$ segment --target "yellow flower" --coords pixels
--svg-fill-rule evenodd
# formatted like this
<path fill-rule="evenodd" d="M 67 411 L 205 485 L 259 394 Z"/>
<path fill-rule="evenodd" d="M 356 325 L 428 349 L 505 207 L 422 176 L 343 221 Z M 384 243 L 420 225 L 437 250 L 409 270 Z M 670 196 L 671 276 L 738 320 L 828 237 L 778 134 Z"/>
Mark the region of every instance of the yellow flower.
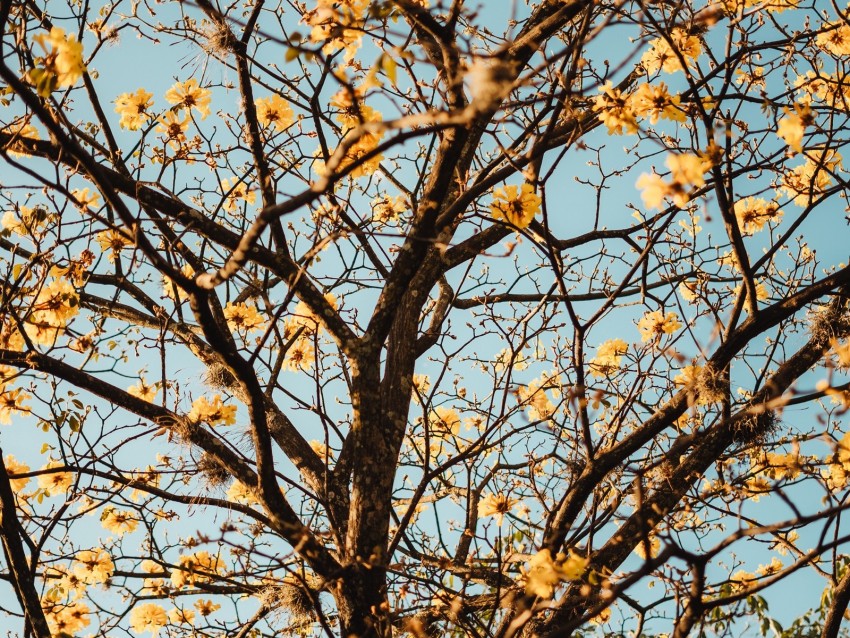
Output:
<path fill-rule="evenodd" d="M 83 48 L 81 43 L 77 41 L 75 36 L 66 36 L 64 29 L 54 26 L 48 34 L 41 34 L 34 36 L 33 40 L 41 46 L 47 56 L 36 60 L 43 66 L 30 71 L 29 78 L 36 85 L 39 95 L 47 98 L 55 87 L 72 87 L 82 76 L 86 69 L 82 58 Z"/>
<path fill-rule="evenodd" d="M 362 25 L 370 0 L 318 0 L 314 9 L 304 14 L 304 22 L 311 27 L 310 38 L 311 42 L 324 42 L 322 50 L 325 55 L 330 55 L 339 50 L 344 49 L 343 60 L 350 63 L 356 53 L 364 32 Z"/>
<path fill-rule="evenodd" d="M 529 563 L 529 569 L 525 572 L 526 590 L 528 594 L 545 598 L 550 598 L 554 592 L 554 588 L 561 582 L 580 578 L 587 566 L 588 560 L 571 552 L 569 558 L 562 554 L 553 559 L 549 549 L 543 549 L 533 556 Z"/>
<path fill-rule="evenodd" d="M 229 327 L 232 331 L 243 332 L 247 333 L 253 330 L 261 330 L 265 324 L 264 320 L 257 310 L 255 306 L 242 303 L 227 303 L 223 311 Z"/>
<path fill-rule="evenodd" d="M 679 207 L 686 206 L 691 197 L 691 191 L 693 187 L 701 187 L 705 185 L 704 173 L 710 169 L 710 162 L 705 158 L 694 153 L 669 154 L 665 162 L 670 170 L 670 182 L 665 182 L 658 174 L 642 174 L 638 179 L 636 184 L 637 188 L 642 190 L 641 195 L 645 205 L 649 208 L 662 209 L 664 197 L 670 197 L 675 205 Z"/>
<path fill-rule="evenodd" d="M 608 129 L 608 134 L 636 133 L 638 128 L 632 100 L 625 96 L 608 81 L 598 89 L 603 93 L 594 98 L 593 110 L 598 112 L 598 118 Z"/>
<path fill-rule="evenodd" d="M 52 473 L 41 474 L 38 478 L 38 485 L 48 496 L 52 496 L 65 493 L 73 482 L 73 474 L 69 472 L 50 472 Z M 59 467 L 64 467 L 64 463 L 56 461 L 49 461 L 41 470 L 48 470 Z"/>
<path fill-rule="evenodd" d="M 56 325 L 63 325 L 79 312 L 79 298 L 71 283 L 67 279 L 59 278 L 52 281 L 49 285 L 42 287 L 33 305 L 33 313 Z"/>
<path fill-rule="evenodd" d="M 163 135 L 163 139 L 169 143 L 175 149 L 180 149 L 186 141 L 186 137 L 185 133 L 188 128 L 189 122 L 189 116 L 187 113 L 181 120 L 178 114 L 173 111 L 167 111 L 165 114 L 158 118 L 157 123 L 156 132 Z"/>
<path fill-rule="evenodd" d="M 608 376 L 618 370 L 621 364 L 622 356 L 628 351 L 628 344 L 621 339 L 612 339 L 605 342 L 598 347 L 596 356 L 590 362 L 589 367 L 591 375 L 595 377 L 601 377 Z"/>
<path fill-rule="evenodd" d="M 236 479 L 228 489 L 226 493 L 227 500 L 237 503 L 249 505 L 257 503 L 257 500 L 252 491 L 245 485 Z"/>
<path fill-rule="evenodd" d="M 104 512 L 101 518 L 101 523 L 102 527 L 119 537 L 128 532 L 131 533 L 138 527 L 138 520 L 132 517 L 131 513 L 127 511 L 119 510 L 115 508 L 107 508 Z"/>
<path fill-rule="evenodd" d="M 676 314 L 671 311 L 665 314 L 660 311 L 652 311 L 647 313 L 639 320 L 638 327 L 642 334 L 642 342 L 656 341 L 666 334 L 673 334 L 682 327 Z"/>
<path fill-rule="evenodd" d="M 460 432 L 461 419 L 455 410 L 440 406 L 436 408 L 430 413 L 427 424 L 428 425 L 429 447 L 431 454 L 439 454 L 442 450 L 443 444 L 453 440 Z"/>
<path fill-rule="evenodd" d="M 75 600 L 65 603 L 49 604 L 45 604 L 45 616 L 52 634 L 55 635 L 74 635 L 81 631 L 90 624 L 90 609 L 84 602 Z"/>
<path fill-rule="evenodd" d="M 371 203 L 372 209 L 372 219 L 373 223 L 380 225 L 397 222 L 401 213 L 407 209 L 407 204 L 403 197 L 399 196 L 392 198 L 385 196 L 373 199 Z"/>
<path fill-rule="evenodd" d="M 515 372 L 524 370 L 528 368 L 529 363 L 524 353 L 520 350 L 515 352 L 510 348 L 503 348 L 496 356 L 493 362 L 493 371 L 498 374 L 510 368 Z M 485 366 L 485 372 L 487 371 Z"/>
<path fill-rule="evenodd" d="M 840 166 L 842 156 L 833 150 L 805 151 L 806 161 L 783 175 L 778 191 L 792 197 L 795 204 L 802 207 L 808 206 L 811 202 L 822 194 L 832 184 L 832 175 Z"/>
<path fill-rule="evenodd" d="M 382 135 L 374 133 L 368 133 L 361 136 L 355 144 L 348 148 L 337 168 L 336 172 L 341 173 L 349 169 L 353 165 L 357 165 L 348 171 L 348 176 L 353 179 L 374 174 L 378 169 L 383 158 L 382 154 L 378 153 L 366 158 L 379 145 Z M 324 161 L 315 159 L 313 167 L 317 174 L 326 177 L 330 175 Z"/>
<path fill-rule="evenodd" d="M 3 133 L 14 136 L 7 144 L 5 148 L 10 155 L 14 157 L 23 157 L 31 155 L 26 150 L 20 140 L 24 139 L 35 140 L 40 139 L 38 131 L 32 124 L 27 121 L 21 119 L 2 129 Z"/>
<path fill-rule="evenodd" d="M 172 624 L 186 624 L 193 625 L 195 620 L 195 612 L 189 609 L 180 609 L 175 607 L 168 611 L 168 615 L 169 619 Z"/>
<path fill-rule="evenodd" d="M 550 383 L 549 379 L 544 376 L 539 379 L 532 380 L 528 385 L 519 385 L 517 392 L 517 396 L 519 400 L 524 406 L 527 411 L 529 418 L 534 421 L 541 421 L 550 419 L 553 415 L 556 409 L 554 405 L 546 394 L 546 390 Z"/>
<path fill-rule="evenodd" d="M 652 75 L 660 70 L 668 73 L 672 73 L 682 69 L 680 57 L 684 59 L 688 65 L 701 54 L 701 44 L 697 36 L 690 35 L 684 30 L 680 28 L 673 28 L 668 37 L 660 37 L 650 41 L 650 49 L 644 53 L 641 59 L 641 64 L 648 74 Z"/>
<path fill-rule="evenodd" d="M 668 193 L 668 186 L 661 176 L 655 173 L 649 174 L 645 173 L 640 175 L 636 183 L 636 188 L 641 191 L 641 197 L 646 208 L 661 210 L 664 204 L 664 200 Z"/>
<path fill-rule="evenodd" d="M 4 385 L 0 385 L 0 424 L 11 425 L 11 417 L 13 413 L 26 414 L 31 410 L 22 403 L 32 397 L 19 388 L 7 389 Z"/>
<path fill-rule="evenodd" d="M 87 187 L 82 189 L 75 189 L 71 191 L 72 196 L 78 201 L 77 205 L 80 210 L 85 212 L 99 208 L 101 204 L 100 199 L 100 195 L 96 192 L 90 192 L 90 189 Z"/>
<path fill-rule="evenodd" d="M 153 635 L 157 635 L 160 629 L 168 624 L 168 619 L 164 608 L 154 603 L 147 603 L 135 606 L 130 614 L 129 620 L 131 629 L 134 633 L 139 634 L 150 631 Z"/>
<path fill-rule="evenodd" d="M 781 220 L 783 214 L 776 202 L 768 202 L 764 199 L 751 197 L 747 197 L 735 203 L 734 208 L 734 212 L 737 219 L 738 225 L 743 235 L 751 235 L 756 232 L 762 230 L 766 222 L 777 222 Z"/>
<path fill-rule="evenodd" d="M 273 126 L 280 131 L 284 130 L 293 124 L 294 120 L 293 111 L 288 102 L 279 95 L 275 94 L 269 97 L 257 99 L 254 104 L 256 109 L 258 122 L 265 127 Z"/>
<path fill-rule="evenodd" d="M 245 183 L 235 177 L 231 180 L 227 179 L 222 179 L 221 184 L 221 188 L 225 198 L 222 207 L 225 211 L 231 212 L 235 211 L 238 205 L 238 200 L 240 199 L 252 205 L 256 202 L 256 191 L 249 191 Z"/>
<path fill-rule="evenodd" d="M 190 420 L 196 422 L 205 422 L 211 425 L 231 425 L 235 424 L 236 414 L 237 410 L 236 406 L 224 406 L 220 395 L 215 394 L 211 402 L 204 397 L 200 397 L 193 402 L 192 408 L 187 417 Z"/>
<path fill-rule="evenodd" d="M 100 245 L 102 253 L 108 251 L 107 258 L 110 263 L 114 263 L 117 257 L 124 248 L 133 245 L 133 240 L 127 236 L 129 232 L 126 228 L 116 228 L 104 230 L 97 234 L 97 240 Z"/>
<path fill-rule="evenodd" d="M 192 78 L 184 83 L 177 82 L 166 92 L 165 99 L 171 104 L 178 105 L 187 111 L 195 108 L 204 120 L 210 113 L 211 90 L 200 87 L 196 79 Z"/>
<path fill-rule="evenodd" d="M 163 276 L 163 291 L 165 296 L 175 301 L 179 300 L 181 302 L 185 301 L 188 297 L 186 291 L 181 288 L 168 276 Z M 188 278 L 192 277 L 196 274 L 194 270 L 189 264 L 185 264 L 181 269 L 182 274 Z M 175 296 L 175 290 L 176 292 L 176 299 Z"/>
<path fill-rule="evenodd" d="M 54 216 L 50 215 L 44 208 L 38 206 L 31 208 L 24 206 L 20 206 L 19 209 L 20 218 L 17 217 L 13 211 L 6 211 L 3 216 L 1 223 L 4 230 L 10 231 L 22 236 L 32 235 L 33 236 L 41 234 L 47 223 L 53 220 Z"/>
<path fill-rule="evenodd" d="M 843 22 L 837 23 L 823 23 L 820 33 L 816 37 L 815 41 L 816 45 L 825 51 L 837 57 L 850 55 L 850 26 Z"/>
<path fill-rule="evenodd" d="M 122 93 L 115 101 L 115 111 L 121 115 L 119 122 L 119 126 L 126 129 L 135 131 L 141 128 L 151 117 L 147 110 L 153 106 L 152 94 L 139 87 L 135 94 L 131 93 Z"/>
<path fill-rule="evenodd" d="M 504 515 L 508 513 L 517 502 L 515 499 L 512 499 L 503 494 L 496 494 L 490 493 L 483 497 L 478 503 L 478 517 L 487 517 L 492 516 L 496 517 L 498 525 L 502 525 Z"/>
<path fill-rule="evenodd" d="M 491 206 L 491 213 L 494 219 L 503 220 L 521 229 L 526 228 L 540 211 L 541 205 L 541 198 L 535 192 L 533 185 L 524 182 L 519 189 L 516 185 L 508 185 L 503 189 L 499 188 L 494 191 L 494 200 Z"/>
<path fill-rule="evenodd" d="M 651 124 L 656 124 L 660 118 L 682 122 L 686 120 L 685 112 L 680 108 L 680 95 L 670 96 L 667 87 L 662 81 L 655 84 L 641 84 L 628 100 L 636 116 L 643 117 L 648 117 Z"/>
<path fill-rule="evenodd" d="M 381 122 L 383 118 L 381 113 L 363 102 L 361 91 L 355 90 L 353 94 L 348 88 L 343 88 L 331 97 L 330 102 L 330 107 L 338 111 L 335 118 L 343 126 L 343 132 L 367 122 Z"/>
<path fill-rule="evenodd" d="M 805 127 L 813 123 L 814 119 L 809 106 L 804 103 L 796 103 L 793 112 L 784 107 L 785 117 L 778 121 L 777 136 L 785 141 L 791 149 L 797 152 L 802 152 L 802 142 L 805 131 Z"/>
<path fill-rule="evenodd" d="M 9 475 L 29 473 L 30 467 L 23 463 L 18 462 L 16 458 L 12 455 L 7 455 L 4 459 L 4 463 L 6 471 Z M 19 493 L 25 489 L 30 480 L 29 476 L 20 478 L 10 478 L 10 484 L 14 492 Z"/>
<path fill-rule="evenodd" d="M 649 546 L 649 556 L 655 558 L 658 554 L 660 550 L 661 544 L 660 540 L 657 537 L 650 533 L 647 538 Z M 645 560 L 647 559 L 647 542 L 642 539 L 635 547 L 633 551 L 636 555 Z"/>
<path fill-rule="evenodd" d="M 210 615 L 219 609 L 220 609 L 221 605 L 217 604 L 210 600 L 199 599 L 193 603 L 198 612 L 202 617 L 206 617 Z"/>
<path fill-rule="evenodd" d="M 218 558 L 210 554 L 206 551 L 201 551 L 193 554 L 181 556 L 178 561 L 178 567 L 171 574 L 171 580 L 172 584 L 176 589 L 180 589 L 185 586 L 192 586 L 198 583 L 202 583 L 209 582 L 211 576 L 221 572 L 222 567 Z"/>
<path fill-rule="evenodd" d="M 151 403 L 154 399 L 158 391 L 158 383 L 147 384 L 144 378 L 140 376 L 139 383 L 129 387 L 126 391 L 131 395 Z"/>
<path fill-rule="evenodd" d="M 109 553 L 105 549 L 82 550 L 75 555 L 74 570 L 74 575 L 82 582 L 88 584 L 99 584 L 104 583 L 111 578 L 115 569 L 114 563 Z"/>
<path fill-rule="evenodd" d="M 312 339 L 304 333 L 290 347 L 287 351 L 284 360 L 284 367 L 294 372 L 301 370 L 309 370 L 315 361 L 315 350 Z"/>

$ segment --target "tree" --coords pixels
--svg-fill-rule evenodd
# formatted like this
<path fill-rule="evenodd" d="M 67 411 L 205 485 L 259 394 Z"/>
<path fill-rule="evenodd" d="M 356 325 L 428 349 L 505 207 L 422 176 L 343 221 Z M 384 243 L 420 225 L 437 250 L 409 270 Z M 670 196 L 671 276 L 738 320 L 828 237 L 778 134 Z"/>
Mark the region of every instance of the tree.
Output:
<path fill-rule="evenodd" d="M 850 14 L 837 5 L 796 0 L 726 0 L 708 3 L 575 0 L 481 4 L 429 0 L 197 3 L 0 1 L 2 206 L 0 340 L 0 423 L 4 423 L 0 491 L 5 611 L 18 635 L 383 636 L 743 635 L 747 632 L 838 637 L 850 597 L 845 516 L 850 454 L 845 414 L 850 403 L 850 273 L 844 248 L 847 174 L 842 164 L 849 100 Z M 789 587 L 815 592 L 776 615 Z"/>

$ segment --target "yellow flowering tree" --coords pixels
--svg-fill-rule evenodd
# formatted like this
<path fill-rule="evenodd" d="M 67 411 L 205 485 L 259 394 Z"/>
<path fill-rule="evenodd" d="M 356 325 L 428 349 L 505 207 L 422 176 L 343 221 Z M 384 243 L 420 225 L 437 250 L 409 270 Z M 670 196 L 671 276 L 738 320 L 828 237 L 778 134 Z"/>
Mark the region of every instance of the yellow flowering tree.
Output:
<path fill-rule="evenodd" d="M 0 2 L 0 573 L 0 631 L 20 636 L 331 636 L 367 638 L 741 635 L 752 626 L 784 636 L 841 636 L 850 598 L 850 537 L 846 521 L 850 483 L 850 273 L 847 254 L 850 12 L 838 4 L 789 0 L 534 0 L 528 3 L 336 0 L 306 2 Z"/>

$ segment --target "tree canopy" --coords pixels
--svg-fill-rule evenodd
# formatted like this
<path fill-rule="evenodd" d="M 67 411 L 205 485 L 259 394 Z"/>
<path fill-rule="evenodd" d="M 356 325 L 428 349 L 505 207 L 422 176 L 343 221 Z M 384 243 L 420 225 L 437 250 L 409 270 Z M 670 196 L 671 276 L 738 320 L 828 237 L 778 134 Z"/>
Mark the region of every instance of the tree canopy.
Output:
<path fill-rule="evenodd" d="M 466 637 L 764 635 L 837 637 L 850 600 L 847 501 L 850 478 L 850 267 L 847 262 L 847 171 L 843 165 L 850 110 L 850 12 L 836 3 L 811 0 L 449 2 L 445 0 L 194 0 L 0 0 L 0 444 L 0 604 L 8 631 L 22 636 L 462 636 Z"/>

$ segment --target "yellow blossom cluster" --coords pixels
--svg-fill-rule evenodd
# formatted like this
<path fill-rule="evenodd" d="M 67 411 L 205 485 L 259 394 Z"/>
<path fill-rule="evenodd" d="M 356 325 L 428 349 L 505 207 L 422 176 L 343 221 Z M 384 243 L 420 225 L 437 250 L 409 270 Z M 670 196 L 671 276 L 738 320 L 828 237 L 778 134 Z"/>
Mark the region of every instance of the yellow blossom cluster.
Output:
<path fill-rule="evenodd" d="M 226 498 L 230 501 L 237 503 L 249 505 L 257 503 L 257 500 L 252 491 L 244 484 L 237 480 L 231 484 L 226 493 Z"/>
<path fill-rule="evenodd" d="M 191 421 L 196 422 L 204 422 L 210 425 L 231 425 L 235 424 L 237 408 L 233 405 L 229 406 L 224 405 L 220 395 L 217 394 L 212 397 L 212 401 L 208 401 L 206 397 L 200 397 L 193 402 L 191 410 L 186 417 Z"/>
<path fill-rule="evenodd" d="M 534 555 L 530 560 L 528 570 L 524 569 L 525 589 L 528 594 L 545 598 L 550 598 L 559 583 L 578 579 L 583 575 L 588 563 L 587 559 L 571 552 L 569 557 L 560 553 L 553 559 L 549 549 L 543 549 Z"/>
<path fill-rule="evenodd" d="M 250 190 L 245 182 L 236 177 L 229 179 L 225 178 L 221 180 L 221 188 L 224 198 L 222 205 L 223 209 L 228 212 L 234 212 L 239 205 L 240 200 L 252 205 L 256 202 L 256 191 Z"/>
<path fill-rule="evenodd" d="M 0 385 L 0 424 L 11 425 L 11 418 L 13 414 L 24 414 L 29 413 L 29 407 L 23 403 L 32 397 L 20 388 L 9 388 L 5 383 Z"/>
<path fill-rule="evenodd" d="M 74 574 L 79 581 L 86 584 L 102 584 L 107 582 L 112 576 L 115 570 L 114 563 L 110 554 L 104 549 L 93 549 L 78 552 L 75 556 L 74 563 Z"/>
<path fill-rule="evenodd" d="M 427 423 L 428 427 L 429 447 L 431 454 L 436 455 L 442 452 L 444 445 L 454 440 L 459 434 L 460 430 L 461 420 L 457 412 L 452 409 L 439 406 L 434 409 L 430 414 Z"/>
<path fill-rule="evenodd" d="M 637 180 L 636 187 L 642 191 L 641 196 L 645 205 L 649 208 L 661 209 L 665 198 L 670 198 L 677 207 L 685 207 L 690 200 L 692 189 L 701 187 L 705 185 L 704 175 L 711 167 L 710 161 L 696 154 L 685 153 L 668 155 L 665 163 L 670 170 L 670 182 L 665 181 L 660 175 L 655 173 L 649 174 L 644 173 Z"/>
<path fill-rule="evenodd" d="M 381 122 L 383 118 L 380 112 L 365 103 L 364 94 L 369 85 L 362 84 L 352 91 L 346 86 L 333 95 L 330 100 L 330 105 L 337 113 L 334 118 L 341 124 L 343 131 L 347 131 L 364 123 L 375 122 Z"/>
<path fill-rule="evenodd" d="M 12 232 L 23 237 L 29 236 L 38 237 L 49 223 L 55 219 L 54 215 L 49 214 L 45 208 L 38 206 L 32 208 L 25 206 L 19 206 L 19 213 L 10 210 L 5 212 L 0 223 L 4 231 Z"/>
<path fill-rule="evenodd" d="M 186 291 L 181 288 L 169 277 L 164 275 L 162 278 L 163 282 L 163 292 L 166 297 L 175 301 L 184 302 L 188 297 Z M 191 265 L 186 264 L 179 269 L 185 277 L 190 278 L 194 276 L 195 272 Z"/>
<path fill-rule="evenodd" d="M 34 84 L 39 95 L 46 98 L 57 88 L 73 86 L 82 76 L 86 69 L 82 56 L 83 48 L 74 35 L 66 36 L 64 29 L 54 25 L 48 34 L 37 34 L 32 38 L 44 51 L 45 55 L 35 59 L 36 67 L 30 70 L 26 77 Z"/>
<path fill-rule="evenodd" d="M 63 494 L 66 492 L 73 482 L 73 474 L 70 472 L 50 472 L 39 475 L 38 480 L 38 486 L 48 496 L 53 496 Z M 63 462 L 51 460 L 40 469 L 45 470 L 52 470 L 52 469 L 65 466 Z"/>
<path fill-rule="evenodd" d="M 407 209 L 407 204 L 405 200 L 402 196 L 397 196 L 393 198 L 386 196 L 373 199 L 371 203 L 372 209 L 372 221 L 377 225 L 383 225 L 398 222 L 401 213 Z"/>
<path fill-rule="evenodd" d="M 166 140 L 174 148 L 179 149 L 186 140 L 185 133 L 188 127 L 192 109 L 196 110 L 203 120 L 210 114 L 211 90 L 199 86 L 198 81 L 194 78 L 182 83 L 177 81 L 165 94 L 166 101 L 174 107 L 158 118 L 157 132 L 163 134 Z M 119 127 L 133 131 L 138 130 L 152 119 L 153 94 L 140 87 L 135 93 L 128 92 L 120 94 L 115 101 L 115 110 L 120 116 Z M 183 117 L 179 117 L 182 111 Z"/>
<path fill-rule="evenodd" d="M 769 12 L 781 12 L 787 9 L 797 7 L 801 0 L 722 0 L 722 3 L 727 12 L 735 14 L 740 10 L 756 7 Z"/>
<path fill-rule="evenodd" d="M 746 197 L 734 203 L 734 213 L 740 230 L 743 235 L 751 235 L 763 229 L 766 223 L 777 223 L 782 219 L 783 213 L 776 202 L 769 202 L 762 198 Z"/>
<path fill-rule="evenodd" d="M 41 602 L 52 635 L 61 636 L 73 636 L 85 629 L 90 623 L 90 607 L 78 599 L 63 603 L 47 599 Z"/>
<path fill-rule="evenodd" d="M 589 369 L 592 376 L 597 377 L 602 377 L 609 376 L 619 370 L 621 364 L 622 356 L 628 351 L 628 344 L 621 339 L 612 339 L 605 342 L 598 347 L 596 355 L 589 363 Z"/>
<path fill-rule="evenodd" d="M 33 342 L 40 345 L 53 346 L 58 336 L 62 334 L 68 322 L 79 313 L 79 297 L 70 281 L 64 278 L 57 278 L 46 285 L 42 286 L 33 302 L 31 312 L 27 319 L 25 326 L 26 333 Z"/>
<path fill-rule="evenodd" d="M 382 114 L 364 103 L 363 96 L 366 86 L 360 86 L 353 92 L 346 88 L 342 89 L 331 98 L 330 105 L 339 111 L 336 118 L 342 125 L 341 133 L 344 136 L 356 127 L 364 123 L 382 121 Z M 344 155 L 338 165 L 337 171 L 343 171 L 354 165 L 348 174 L 352 178 L 372 175 L 378 169 L 383 158 L 382 154 L 377 153 L 366 159 L 366 156 L 372 153 L 380 143 L 384 133 L 377 131 L 370 131 L 361 134 L 351 146 L 347 148 Z M 314 168 L 319 175 L 325 176 L 329 174 L 324 162 L 317 160 L 314 164 Z"/>
<path fill-rule="evenodd" d="M 30 472 L 30 467 L 24 463 L 20 462 L 12 455 L 6 455 L 3 460 L 7 474 L 10 475 L 24 474 Z M 10 478 L 10 485 L 15 493 L 20 494 L 26 487 L 30 480 L 28 477 L 23 477 L 19 478 Z"/>
<path fill-rule="evenodd" d="M 114 508 L 107 508 L 103 513 L 101 517 L 101 523 L 102 527 L 119 537 L 127 533 L 132 533 L 137 527 L 139 522 L 129 511 L 121 510 Z"/>
<path fill-rule="evenodd" d="M 153 106 L 153 94 L 140 88 L 134 93 L 121 93 L 115 101 L 115 111 L 121 116 L 119 122 L 119 127 L 133 131 L 138 130 L 153 116 L 149 113 L 149 109 Z"/>
<path fill-rule="evenodd" d="M 41 139 L 37 129 L 26 119 L 21 118 L 2 129 L 2 133 L 15 136 L 10 141 L 6 143 L 5 149 L 12 157 L 24 157 L 29 155 L 21 141 L 22 139 L 35 140 Z"/>
<path fill-rule="evenodd" d="M 661 70 L 667 73 L 673 73 L 682 69 L 682 59 L 688 66 L 699 57 L 702 51 L 702 46 L 698 36 L 690 34 L 682 28 L 674 28 L 665 36 L 654 39 L 650 42 L 650 48 L 641 57 L 640 64 L 650 76 Z"/>
<path fill-rule="evenodd" d="M 850 25 L 843 21 L 836 23 L 824 23 L 815 39 L 815 44 L 824 51 L 836 57 L 841 57 L 850 55 Z"/>
<path fill-rule="evenodd" d="M 839 167 L 842 159 L 840 154 L 832 150 L 814 150 L 805 152 L 806 162 L 786 172 L 782 177 L 782 181 L 778 188 L 779 193 L 793 198 L 794 203 L 801 207 L 806 207 L 819 196 L 831 185 L 833 180 L 832 175 Z"/>
<path fill-rule="evenodd" d="M 638 129 L 638 117 L 646 118 L 653 126 L 661 119 L 680 122 L 686 121 L 686 114 L 681 105 L 681 96 L 671 95 L 666 84 L 662 82 L 641 84 L 633 93 L 627 95 L 612 85 L 610 81 L 600 87 L 601 94 L 595 97 L 593 110 L 598 112 L 598 118 L 607 128 L 609 134 L 635 133 Z"/>
<path fill-rule="evenodd" d="M 661 311 L 649 311 L 639 321 L 638 328 L 642 334 L 642 341 L 646 342 L 650 341 L 654 342 L 659 340 L 665 335 L 670 335 L 679 330 L 682 326 L 676 314 L 672 312 L 664 313 Z"/>
<path fill-rule="evenodd" d="M 223 310 L 223 313 L 231 331 L 242 333 L 246 333 L 257 330 L 262 330 L 266 322 L 253 304 L 237 303 L 228 302 Z"/>
<path fill-rule="evenodd" d="M 219 558 L 206 551 L 200 551 L 195 553 L 181 556 L 178 561 L 177 566 L 171 573 L 171 583 L 176 590 L 188 586 L 193 586 L 199 583 L 209 582 L 212 577 L 222 573 L 223 567 Z"/>
<path fill-rule="evenodd" d="M 130 613 L 129 620 L 131 629 L 134 633 L 139 634 L 149 632 L 156 636 L 160 630 L 168 624 L 168 619 L 165 609 L 156 603 L 144 603 L 134 607 Z"/>
<path fill-rule="evenodd" d="M 303 21 L 311 27 L 310 41 L 323 44 L 322 50 L 325 55 L 330 55 L 340 50 L 344 50 L 343 59 L 347 62 L 351 62 L 359 47 L 363 34 L 362 28 L 370 2 L 369 0 L 318 0 L 315 4 L 315 8 L 303 14 Z"/>
<path fill-rule="evenodd" d="M 540 211 L 542 199 L 535 191 L 534 186 L 524 182 L 519 188 L 515 185 L 507 185 L 503 188 L 496 188 L 493 194 L 493 202 L 490 207 L 493 218 L 507 222 L 520 229 L 526 228 Z"/>
<path fill-rule="evenodd" d="M 550 419 L 554 415 L 556 408 L 547 394 L 546 390 L 551 389 L 555 386 L 553 381 L 545 374 L 539 378 L 532 381 L 526 385 L 520 385 L 517 390 L 517 397 L 526 410 L 529 418 L 534 421 L 544 421 Z"/>
<path fill-rule="evenodd" d="M 300 331 L 299 335 L 286 352 L 284 359 L 284 366 L 291 371 L 309 370 L 315 361 L 315 341 L 321 330 L 322 323 L 305 302 L 301 301 L 296 306 L 291 317 L 284 323 L 284 340 L 289 341 Z M 323 296 L 332 308 L 337 309 L 337 299 L 333 294 L 328 293 Z"/>

